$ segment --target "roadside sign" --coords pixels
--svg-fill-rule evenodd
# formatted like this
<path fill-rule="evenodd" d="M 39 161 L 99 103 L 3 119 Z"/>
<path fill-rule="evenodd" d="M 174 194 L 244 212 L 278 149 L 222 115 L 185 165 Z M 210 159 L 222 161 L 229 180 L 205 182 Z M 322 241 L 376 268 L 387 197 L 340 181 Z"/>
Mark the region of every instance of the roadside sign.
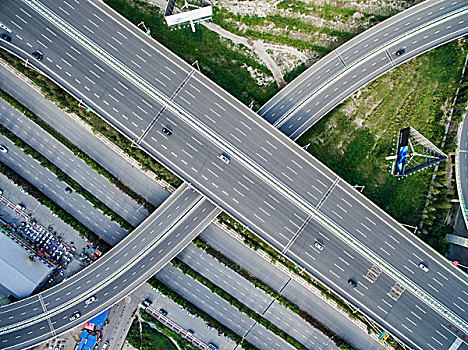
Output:
<path fill-rule="evenodd" d="M 147 29 L 146 34 L 147 35 L 149 36 L 151 32 L 151 30 L 149 29 Z"/>
<path fill-rule="evenodd" d="M 377 338 L 381 341 L 380 342 L 384 343 L 389 336 L 388 332 L 387 331 L 383 331 L 379 336 L 379 338 Z"/>
<path fill-rule="evenodd" d="M 456 266 L 460 263 L 458 261 L 454 261 L 451 263 L 455 266 Z"/>

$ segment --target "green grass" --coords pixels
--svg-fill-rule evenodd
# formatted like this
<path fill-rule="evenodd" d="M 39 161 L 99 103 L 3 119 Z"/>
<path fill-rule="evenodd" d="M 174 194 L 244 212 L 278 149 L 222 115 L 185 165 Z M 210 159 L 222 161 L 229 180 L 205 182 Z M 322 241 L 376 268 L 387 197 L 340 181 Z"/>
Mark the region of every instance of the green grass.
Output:
<path fill-rule="evenodd" d="M 264 17 L 254 15 L 235 13 L 225 8 L 213 7 L 213 22 L 233 33 L 254 39 L 260 39 L 270 42 L 291 46 L 300 50 L 313 52 L 316 57 L 323 56 L 331 50 L 361 32 L 372 24 L 385 20 L 398 11 L 390 6 L 380 5 L 375 13 L 362 12 L 359 8 L 351 6 L 345 2 L 333 5 L 327 4 L 319 4 L 312 1 L 308 3 L 296 0 L 284 0 L 271 7 Z M 318 24 L 314 18 L 321 18 L 323 23 Z M 350 28 L 346 31 L 337 28 Z"/>
<path fill-rule="evenodd" d="M 139 324 L 138 320 L 134 320 L 131 326 L 127 335 L 127 339 L 131 345 L 137 349 L 146 350 L 178 350 L 177 348 L 168 337 L 156 330 L 150 327 L 146 322 L 142 322 L 142 333 L 140 339 L 140 333 Z"/>
<path fill-rule="evenodd" d="M 326 2 L 322 5 L 312 3 L 308 3 L 298 0 L 283 0 L 276 6 L 279 8 L 306 15 L 316 15 L 321 18 L 328 21 L 347 20 L 351 18 L 355 13 L 359 12 L 363 14 L 363 19 L 373 17 L 375 21 L 381 21 L 389 17 L 395 13 L 387 13 L 383 14 L 362 12 L 357 8 L 339 5 L 331 5 Z M 409 1 L 401 1 L 407 3 L 406 7 L 415 1 L 411 0 Z"/>
<path fill-rule="evenodd" d="M 304 145 L 310 142 L 309 151 L 352 185 L 357 184 L 366 186 L 364 194 L 400 222 L 415 225 L 419 223 L 429 187 L 432 170 L 427 170 L 400 180 L 389 175 L 390 163 L 385 157 L 394 154 L 394 133 L 403 127 L 412 126 L 435 144 L 440 147 L 446 122 L 444 110 L 453 98 L 457 82 L 460 77 L 465 54 L 457 42 L 452 42 L 417 58 L 404 65 L 397 68 L 363 88 L 360 93 L 350 98 L 324 118 L 299 139 L 298 144 Z M 422 237 L 437 247 L 440 251 L 444 251 L 447 246 L 441 243 L 443 235 L 439 232 L 435 241 L 431 234 L 431 228 L 427 228 L 429 236 Z M 453 146 L 449 144 L 446 152 L 453 150 Z"/>
<path fill-rule="evenodd" d="M 107 4 L 135 24 L 144 21 L 146 26 L 151 27 L 151 35 L 164 46 L 190 64 L 197 60 L 202 72 L 212 80 L 243 102 L 249 105 L 253 100 L 258 108 L 279 90 L 274 81 L 267 85 L 259 86 L 256 81 L 245 68 L 245 65 L 252 67 L 267 76 L 273 76 L 267 67 L 257 62 L 254 57 L 246 51 L 235 46 L 229 41 L 221 38 L 215 33 L 200 25 L 194 34 L 190 28 L 175 29 L 171 31 L 167 26 L 158 8 L 142 1 L 120 0 L 104 0 Z"/>

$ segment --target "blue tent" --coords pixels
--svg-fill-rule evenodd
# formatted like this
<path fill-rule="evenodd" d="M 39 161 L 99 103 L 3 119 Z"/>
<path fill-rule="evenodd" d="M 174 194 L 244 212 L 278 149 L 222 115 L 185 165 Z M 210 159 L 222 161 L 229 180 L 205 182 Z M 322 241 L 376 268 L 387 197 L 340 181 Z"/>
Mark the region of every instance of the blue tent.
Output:
<path fill-rule="evenodd" d="M 92 319 L 87 322 L 93 324 L 97 327 L 102 328 L 106 319 L 108 311 L 109 310 L 105 310 L 105 311 L 98 315 Z"/>
<path fill-rule="evenodd" d="M 95 346 L 97 342 L 97 340 L 96 336 L 89 334 L 87 340 L 86 344 L 83 346 L 82 350 L 92 350 Z"/>

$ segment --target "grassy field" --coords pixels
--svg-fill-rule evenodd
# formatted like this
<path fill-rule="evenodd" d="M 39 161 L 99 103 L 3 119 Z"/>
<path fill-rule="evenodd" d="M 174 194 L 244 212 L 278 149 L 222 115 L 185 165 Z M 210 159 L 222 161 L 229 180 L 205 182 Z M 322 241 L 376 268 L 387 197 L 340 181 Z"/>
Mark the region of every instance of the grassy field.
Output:
<path fill-rule="evenodd" d="M 390 163 L 384 158 L 395 153 L 393 143 L 396 131 L 403 127 L 412 126 L 435 144 L 440 147 L 446 123 L 446 111 L 453 98 L 466 53 L 457 42 L 452 42 L 417 58 L 395 69 L 367 86 L 343 103 L 300 138 L 299 144 L 304 145 L 310 142 L 309 151 L 351 184 L 366 185 L 364 194 L 400 222 L 416 226 L 420 221 L 433 169 L 424 171 L 400 180 L 390 175 Z M 446 245 L 433 240 L 430 226 L 424 238 L 444 252 Z M 454 148 L 450 144 L 445 149 L 446 153 Z"/>
<path fill-rule="evenodd" d="M 168 337 L 156 330 L 150 327 L 146 322 L 142 322 L 142 327 L 141 336 L 140 338 L 140 333 L 139 324 L 138 320 L 134 320 L 129 331 L 127 335 L 127 339 L 131 345 L 137 349 L 146 350 L 178 350 L 176 347 Z"/>

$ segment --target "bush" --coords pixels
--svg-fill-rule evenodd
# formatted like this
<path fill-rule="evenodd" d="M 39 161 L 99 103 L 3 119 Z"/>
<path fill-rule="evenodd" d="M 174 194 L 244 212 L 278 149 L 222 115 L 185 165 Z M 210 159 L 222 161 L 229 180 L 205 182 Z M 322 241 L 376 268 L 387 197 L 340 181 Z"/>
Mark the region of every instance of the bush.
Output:
<path fill-rule="evenodd" d="M 177 348 L 168 337 L 163 334 L 157 330 L 153 329 L 145 322 L 141 322 L 141 335 L 140 332 L 140 326 L 138 320 L 134 320 L 130 328 L 126 338 L 128 341 L 134 348 L 144 350 L 177 350 Z"/>

